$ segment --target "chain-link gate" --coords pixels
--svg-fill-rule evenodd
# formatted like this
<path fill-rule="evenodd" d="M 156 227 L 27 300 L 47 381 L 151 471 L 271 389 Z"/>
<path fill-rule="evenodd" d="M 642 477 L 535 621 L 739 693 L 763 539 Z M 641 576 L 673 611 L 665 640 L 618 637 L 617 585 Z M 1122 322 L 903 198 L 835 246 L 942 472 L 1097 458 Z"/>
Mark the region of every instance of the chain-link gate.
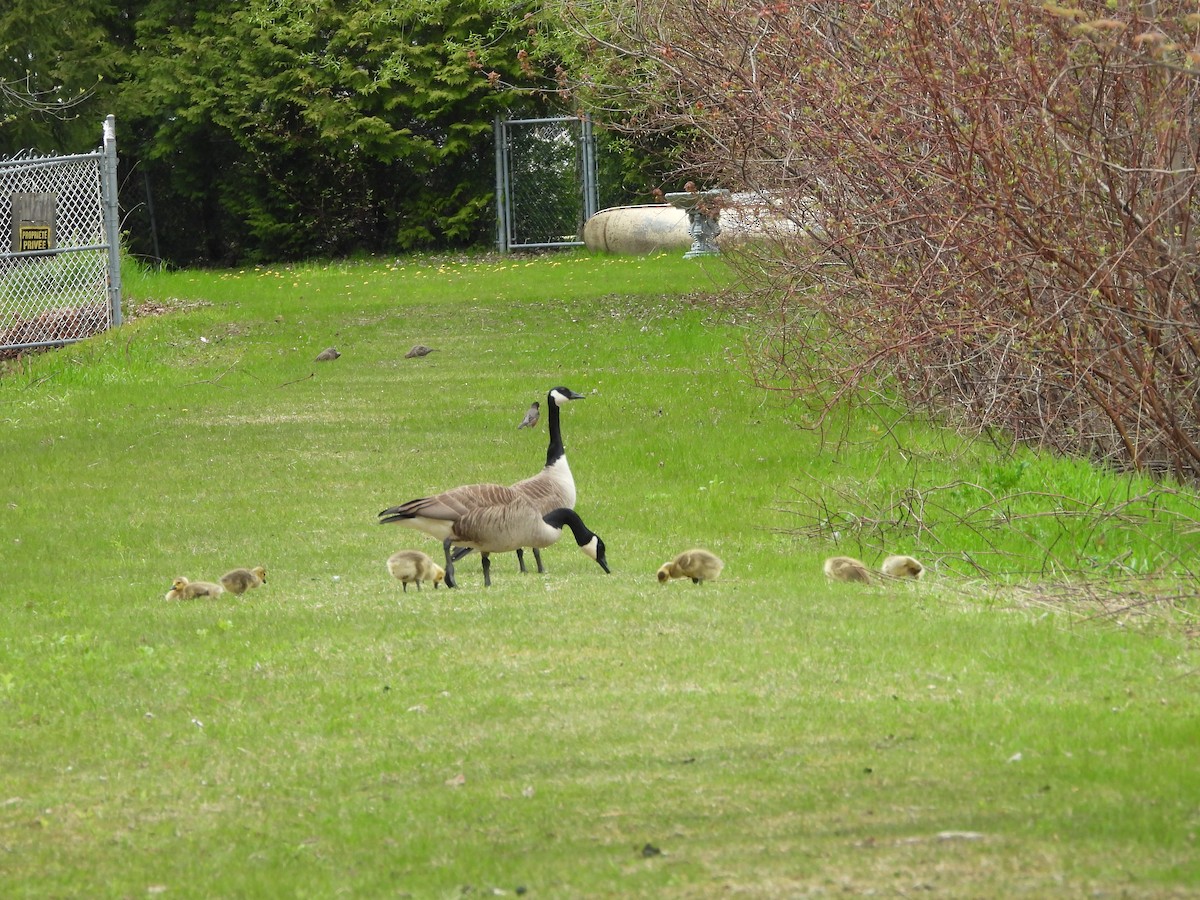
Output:
<path fill-rule="evenodd" d="M 555 118 L 495 120 L 498 250 L 528 249 L 581 246 L 583 223 L 598 210 L 595 144 L 590 117 L 571 116 Z"/>
<path fill-rule="evenodd" d="M 8 224 L 11 236 L 0 241 L 0 351 L 58 345 L 78 340 L 121 322 L 121 292 L 119 262 L 115 121 L 111 115 L 105 120 L 102 147 L 93 153 L 45 157 L 28 152 L 0 162 L 0 227 Z"/>

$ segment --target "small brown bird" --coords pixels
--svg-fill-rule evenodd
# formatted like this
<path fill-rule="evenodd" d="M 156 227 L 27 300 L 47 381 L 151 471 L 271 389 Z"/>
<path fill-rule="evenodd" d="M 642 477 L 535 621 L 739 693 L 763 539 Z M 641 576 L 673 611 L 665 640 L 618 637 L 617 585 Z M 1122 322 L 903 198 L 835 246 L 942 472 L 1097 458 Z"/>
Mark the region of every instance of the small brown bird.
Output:
<path fill-rule="evenodd" d="M 924 566 L 913 557 L 905 555 L 891 555 L 884 560 L 881 566 L 882 575 L 892 578 L 898 578 L 921 579 L 924 573 Z"/>
<path fill-rule="evenodd" d="M 171 590 L 165 596 L 165 600 L 185 600 L 206 597 L 217 598 L 225 592 L 220 584 L 200 581 L 192 582 L 184 577 L 177 577 L 173 582 Z"/>
<path fill-rule="evenodd" d="M 828 579 L 835 581 L 859 582 L 870 584 L 872 579 L 865 564 L 855 558 L 844 556 L 836 556 L 824 560 L 824 572 Z"/>
<path fill-rule="evenodd" d="M 724 564 L 722 560 L 707 550 L 693 549 L 683 552 L 662 566 L 657 573 L 657 578 L 660 583 L 665 583 L 672 579 L 689 578 L 696 584 L 709 580 L 715 580 L 723 570 Z"/>
<path fill-rule="evenodd" d="M 228 591 L 237 595 L 241 595 L 249 589 L 258 587 L 267 581 L 266 569 L 260 565 L 252 569 L 238 568 L 230 571 L 223 575 L 220 580 L 223 587 Z"/>
<path fill-rule="evenodd" d="M 405 358 L 415 358 L 427 356 L 429 353 L 436 352 L 436 348 L 432 348 L 421 344 L 414 345 L 405 355 Z"/>
<path fill-rule="evenodd" d="M 518 430 L 524 428 L 534 428 L 538 423 L 540 415 L 540 403 L 535 400 L 530 407 L 522 420 L 518 426 Z"/>
<path fill-rule="evenodd" d="M 409 583 L 415 583 L 420 592 L 422 580 L 432 580 L 435 590 L 443 580 L 445 573 L 442 567 L 433 562 L 432 558 L 423 552 L 414 550 L 400 550 L 387 559 L 387 567 L 390 574 L 401 581 L 405 593 Z"/>
<path fill-rule="evenodd" d="M 339 352 L 335 347 L 329 347 L 322 351 L 315 359 L 315 361 L 330 361 L 339 358 L 341 354 Z"/>
<path fill-rule="evenodd" d="M 685 192 L 694 193 L 697 191 L 697 187 L 694 182 L 689 180 L 685 183 L 684 188 Z"/>

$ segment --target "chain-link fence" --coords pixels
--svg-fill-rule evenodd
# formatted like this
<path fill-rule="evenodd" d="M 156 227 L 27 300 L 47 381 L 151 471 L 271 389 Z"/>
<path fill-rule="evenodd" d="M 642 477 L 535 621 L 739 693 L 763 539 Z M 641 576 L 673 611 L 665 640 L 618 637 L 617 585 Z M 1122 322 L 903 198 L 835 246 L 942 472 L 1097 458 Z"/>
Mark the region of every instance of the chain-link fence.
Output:
<path fill-rule="evenodd" d="M 590 118 L 573 116 L 556 118 L 495 120 L 496 144 L 498 247 L 502 250 L 582 246 L 582 224 L 598 209 L 595 148 Z"/>
<path fill-rule="evenodd" d="M 28 152 L 0 162 L 0 227 L 7 226 L 9 233 L 0 238 L 0 351 L 55 345 L 76 341 L 120 322 L 120 283 L 117 245 L 116 162 L 115 129 L 111 116 L 105 123 L 103 146 L 95 152 L 68 156 L 42 156 Z"/>

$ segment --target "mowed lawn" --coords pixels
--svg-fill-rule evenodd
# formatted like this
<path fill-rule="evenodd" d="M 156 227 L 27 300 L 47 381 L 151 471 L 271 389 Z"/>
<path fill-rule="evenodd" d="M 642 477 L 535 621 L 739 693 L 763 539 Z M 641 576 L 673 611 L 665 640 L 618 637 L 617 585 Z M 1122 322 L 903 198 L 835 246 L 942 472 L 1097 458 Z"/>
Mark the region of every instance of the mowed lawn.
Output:
<path fill-rule="evenodd" d="M 1110 616 L 1084 601 L 1031 602 L 1029 593 L 965 574 L 942 548 L 922 585 L 828 585 L 820 571 L 825 555 L 874 551 L 796 530 L 797 506 L 828 485 L 830 499 L 871 490 L 928 456 L 930 484 L 1004 469 L 1001 450 L 949 437 L 908 417 L 893 427 L 852 423 L 842 443 L 797 426 L 794 409 L 751 384 L 744 361 L 749 319 L 710 298 L 732 278 L 718 261 L 566 255 L 527 258 L 437 257 L 126 276 L 130 323 L 75 346 L 8 364 L 0 390 L 0 895 L 15 897 L 922 897 L 1200 897 L 1200 715 L 1193 584 L 1183 577 L 1164 600 Z M 463 483 L 515 481 L 538 472 L 546 456 L 546 391 L 560 384 L 587 395 L 561 411 L 580 514 L 608 545 L 609 576 L 565 539 L 543 553 L 549 572 L 520 575 L 512 554 L 493 557 L 493 587 L 484 588 L 477 554 L 460 562 L 458 590 L 402 590 L 383 565 L 401 547 L 441 553 L 436 540 L 375 521 L 379 509 Z M 239 598 L 167 603 L 172 578 L 214 579 L 232 566 L 266 565 L 268 584 Z M 656 583 L 658 565 L 693 545 L 715 551 L 727 564 L 715 583 Z M 1097 496 L 1122 492 L 1123 478 L 1096 472 Z M 538 429 L 516 429 L 532 401 L 544 404 Z M 1138 538 L 1117 530 L 1088 537 L 1099 546 Z M 1047 459 L 1044 481 L 1079 467 Z M 1195 539 L 1181 519 L 1175 554 Z M 417 342 L 438 352 L 407 360 Z M 330 345 L 341 358 L 313 362 Z"/>

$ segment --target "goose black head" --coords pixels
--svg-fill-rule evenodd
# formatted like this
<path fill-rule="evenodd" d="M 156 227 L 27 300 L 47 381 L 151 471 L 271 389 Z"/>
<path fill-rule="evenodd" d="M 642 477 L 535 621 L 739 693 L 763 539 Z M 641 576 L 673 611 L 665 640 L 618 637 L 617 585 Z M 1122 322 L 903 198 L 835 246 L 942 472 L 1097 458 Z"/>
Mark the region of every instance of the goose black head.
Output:
<path fill-rule="evenodd" d="M 579 515 L 572 508 L 560 507 L 543 516 L 543 520 L 552 527 L 558 529 L 569 527 L 574 535 L 577 545 L 582 552 L 599 564 L 606 573 L 611 574 L 606 559 L 606 549 L 603 540 L 588 528 Z"/>
<path fill-rule="evenodd" d="M 559 386 L 551 389 L 548 393 L 548 401 L 556 406 L 560 406 L 569 401 L 587 398 L 584 394 L 578 393 L 564 386 Z"/>
<path fill-rule="evenodd" d="M 590 541 L 579 545 L 581 550 L 588 556 L 600 565 L 606 574 L 611 574 L 610 570 L 606 560 L 606 549 L 603 540 L 597 535 L 593 533 Z"/>

